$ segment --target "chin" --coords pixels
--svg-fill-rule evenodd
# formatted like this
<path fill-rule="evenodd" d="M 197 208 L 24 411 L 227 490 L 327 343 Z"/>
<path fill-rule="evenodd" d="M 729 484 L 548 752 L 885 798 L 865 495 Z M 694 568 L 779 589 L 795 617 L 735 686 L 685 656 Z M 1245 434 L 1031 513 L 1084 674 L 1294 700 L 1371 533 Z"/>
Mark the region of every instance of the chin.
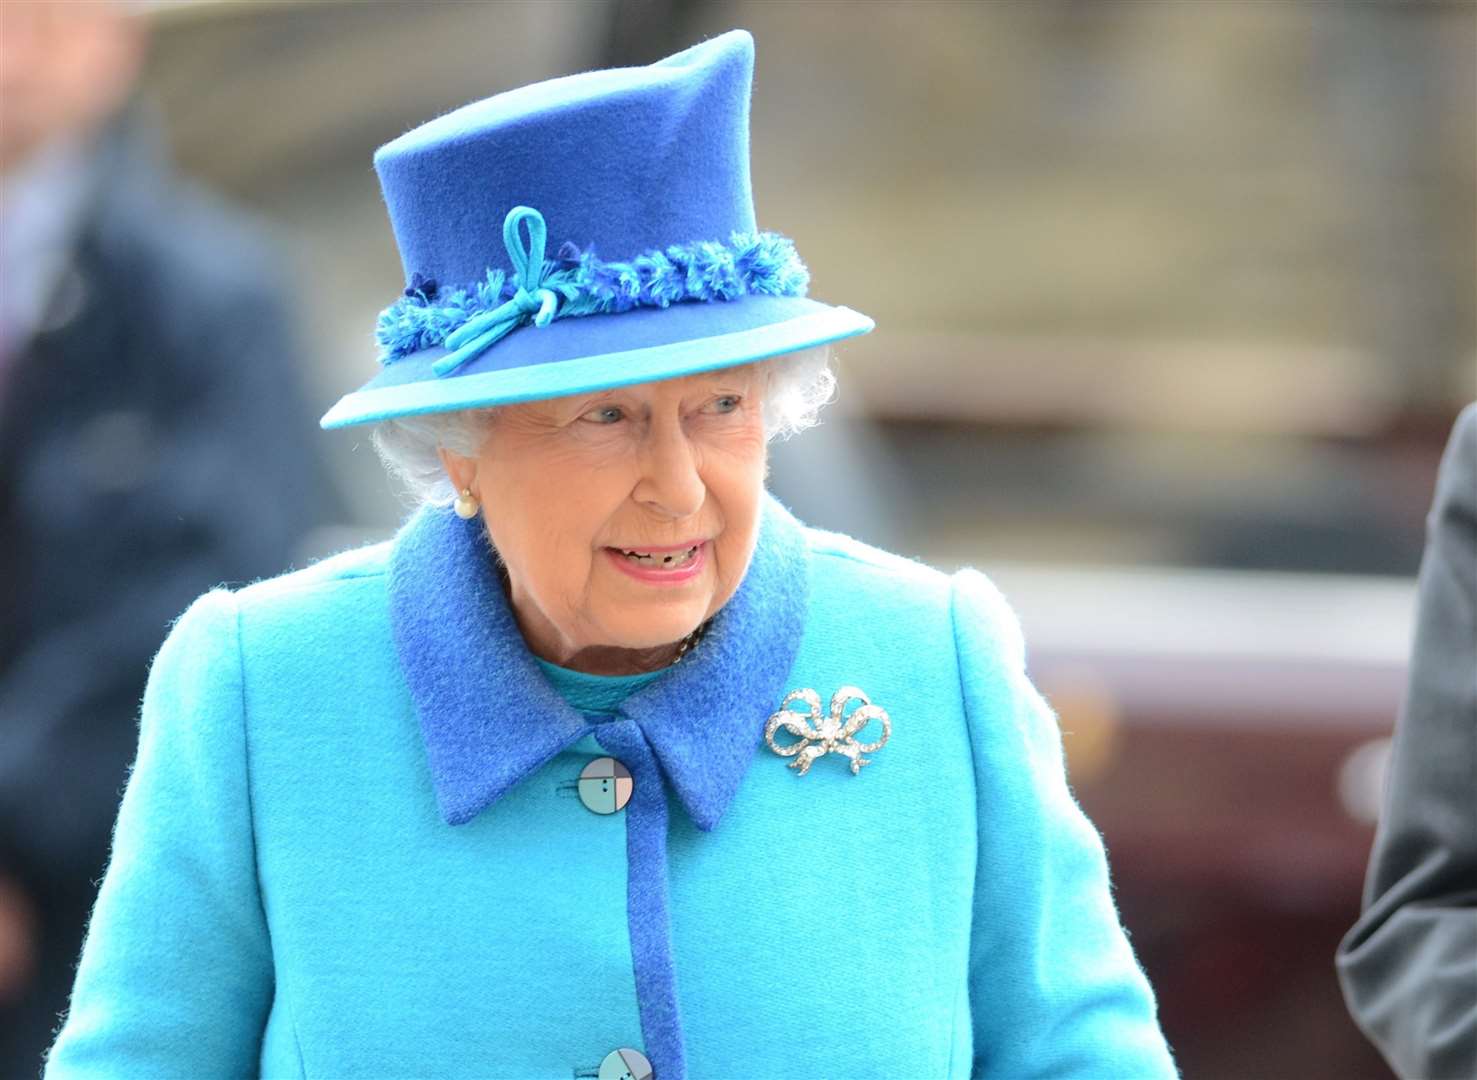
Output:
<path fill-rule="evenodd" d="M 706 608 L 699 612 L 694 604 L 694 609 L 691 613 L 673 610 L 668 617 L 656 619 L 645 619 L 638 625 L 629 625 L 613 629 L 613 635 L 620 647 L 635 649 L 647 649 L 669 645 L 680 640 L 697 628 L 703 620 Z"/>

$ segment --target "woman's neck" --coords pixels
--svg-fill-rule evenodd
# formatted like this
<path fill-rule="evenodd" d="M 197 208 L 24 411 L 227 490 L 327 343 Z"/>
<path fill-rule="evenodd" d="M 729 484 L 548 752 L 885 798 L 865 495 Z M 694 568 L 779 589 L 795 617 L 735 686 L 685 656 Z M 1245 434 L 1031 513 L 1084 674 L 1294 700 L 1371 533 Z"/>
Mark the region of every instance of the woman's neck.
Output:
<path fill-rule="evenodd" d="M 580 650 L 568 658 L 556 660 L 545 657 L 550 663 L 587 674 L 617 676 L 641 674 L 660 670 L 671 665 L 678 654 L 680 642 L 646 649 L 630 649 L 613 646 L 591 646 Z"/>

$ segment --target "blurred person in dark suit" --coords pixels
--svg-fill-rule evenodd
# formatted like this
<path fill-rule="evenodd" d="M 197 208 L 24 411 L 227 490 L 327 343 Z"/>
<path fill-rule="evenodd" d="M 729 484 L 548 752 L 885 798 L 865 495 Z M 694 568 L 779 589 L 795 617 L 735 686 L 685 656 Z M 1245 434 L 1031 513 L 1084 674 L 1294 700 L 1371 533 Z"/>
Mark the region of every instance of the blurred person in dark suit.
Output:
<path fill-rule="evenodd" d="M 1440 466 L 1420 573 L 1416 632 L 1407 693 L 1396 728 L 1382 811 L 1366 882 L 1362 916 L 1341 942 L 1335 961 L 1345 998 L 1354 1019 L 1401 1077 L 1425 1080 L 1468 1080 L 1477 1075 L 1477 402 L 1460 414 Z"/>
<path fill-rule="evenodd" d="M 291 389 L 297 361 L 275 263 L 244 218 L 170 173 L 157 146 L 156 125 L 133 89 L 147 43 L 139 18 L 120 3 L 0 3 L 0 587 L 0 1077 L 35 1076 L 66 1001 L 138 733 L 137 714 L 149 663 L 174 616 L 212 584 L 275 574 L 289 565 L 311 527 L 339 520 L 338 501 L 307 438 L 313 415 Z"/>

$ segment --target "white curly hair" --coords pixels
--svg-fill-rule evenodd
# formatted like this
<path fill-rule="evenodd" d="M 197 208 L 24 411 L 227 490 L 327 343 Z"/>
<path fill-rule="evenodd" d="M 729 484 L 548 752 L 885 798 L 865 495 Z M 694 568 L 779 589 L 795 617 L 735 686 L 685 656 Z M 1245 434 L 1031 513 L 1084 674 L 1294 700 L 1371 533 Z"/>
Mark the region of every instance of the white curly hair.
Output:
<path fill-rule="evenodd" d="M 476 457 L 484 440 L 488 423 L 498 406 L 393 418 L 375 424 L 371 433 L 372 442 L 385 467 L 404 484 L 408 493 L 420 504 L 448 505 L 456 496 L 437 452 L 443 448 L 461 456 Z M 837 381 L 831 367 L 832 345 L 826 344 L 782 355 L 762 362 L 769 378 L 761 408 L 766 439 L 787 438 L 818 423 L 820 410 L 833 398 Z"/>

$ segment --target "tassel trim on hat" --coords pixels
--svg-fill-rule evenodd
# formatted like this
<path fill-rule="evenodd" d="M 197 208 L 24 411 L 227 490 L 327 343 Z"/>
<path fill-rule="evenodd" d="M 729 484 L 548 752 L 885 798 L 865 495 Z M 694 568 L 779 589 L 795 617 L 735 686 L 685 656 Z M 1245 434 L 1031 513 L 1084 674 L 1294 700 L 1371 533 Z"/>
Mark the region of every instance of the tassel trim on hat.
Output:
<path fill-rule="evenodd" d="M 732 233 L 727 244 L 711 240 L 671 245 L 622 262 L 604 262 L 566 241 L 555 260 L 544 261 L 545 225 L 541 213 L 529 207 L 514 207 L 504 221 L 504 238 L 515 272 L 511 277 L 493 267 L 480 282 L 447 291 L 417 272 L 403 296 L 379 315 L 376 338 L 381 347 L 380 362 L 386 365 L 424 349 L 443 345 L 452 351 L 432 365 L 438 377 L 451 374 L 512 330 L 529 323 L 542 327 L 557 318 L 628 311 L 637 307 L 665 308 L 676 302 L 730 300 L 745 295 L 805 296 L 810 277 L 791 240 L 775 232 Z M 529 247 L 523 246 L 519 228 L 528 223 Z"/>

